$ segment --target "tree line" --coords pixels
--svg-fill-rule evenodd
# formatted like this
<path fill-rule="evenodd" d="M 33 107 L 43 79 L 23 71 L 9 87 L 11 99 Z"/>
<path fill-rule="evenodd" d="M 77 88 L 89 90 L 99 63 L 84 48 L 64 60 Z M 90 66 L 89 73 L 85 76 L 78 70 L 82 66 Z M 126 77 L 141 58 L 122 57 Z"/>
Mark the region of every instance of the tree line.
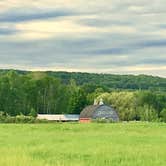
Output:
<path fill-rule="evenodd" d="M 84 92 L 82 90 L 79 86 L 78 87 L 73 79 L 68 85 L 62 84 L 61 80 L 54 77 L 48 76 L 47 74 L 38 72 L 25 75 L 18 74 L 14 71 L 10 71 L 0 76 L 0 110 L 14 116 L 20 114 L 29 115 L 30 111 L 34 110 L 38 113 L 52 114 L 65 113 L 79 113 L 86 103 Z"/>
<path fill-rule="evenodd" d="M 85 84 L 89 84 L 95 86 L 102 87 L 103 89 L 110 90 L 120 89 L 123 90 L 125 89 L 130 90 L 146 90 L 155 91 L 166 92 L 166 78 L 157 77 L 153 76 L 141 75 L 136 76 L 134 75 L 125 75 L 105 74 L 86 73 L 74 72 L 58 72 L 49 71 L 45 72 L 42 72 L 49 76 L 52 76 L 60 79 L 62 83 L 67 84 L 69 84 L 71 80 L 75 80 L 76 84 L 80 86 Z M 26 75 L 32 73 L 29 71 L 20 71 L 18 70 L 14 72 L 16 72 L 19 74 Z M 8 73 L 11 70 L 0 70 L 0 75 Z"/>
<path fill-rule="evenodd" d="M 163 78 L 161 82 L 159 81 L 157 85 L 161 85 L 160 89 L 151 88 L 143 89 L 139 87 L 133 89 L 129 88 L 125 89 L 115 87 L 110 83 L 109 87 L 104 85 L 106 84 L 101 84 L 97 81 L 97 77 L 91 82 L 89 77 L 87 77 L 84 83 L 78 82 L 79 78 L 74 78 L 80 75 L 79 74 L 74 77 L 70 77 L 70 79 L 65 75 L 61 78 L 52 73 L 48 72 L 21 72 L 10 70 L 12 71 L 0 71 L 0 112 L 3 112 L 12 116 L 21 115 L 19 114 L 28 115 L 34 115 L 38 113 L 45 114 L 79 114 L 86 105 L 93 104 L 94 99 L 98 99 L 103 98 L 105 103 L 115 108 L 119 115 L 121 120 L 129 120 L 166 121 L 166 92 L 161 90 L 164 83 Z M 151 85 L 149 81 L 145 83 Z M 119 75 L 119 80 L 121 77 Z M 104 77 L 103 80 L 104 83 Z"/>

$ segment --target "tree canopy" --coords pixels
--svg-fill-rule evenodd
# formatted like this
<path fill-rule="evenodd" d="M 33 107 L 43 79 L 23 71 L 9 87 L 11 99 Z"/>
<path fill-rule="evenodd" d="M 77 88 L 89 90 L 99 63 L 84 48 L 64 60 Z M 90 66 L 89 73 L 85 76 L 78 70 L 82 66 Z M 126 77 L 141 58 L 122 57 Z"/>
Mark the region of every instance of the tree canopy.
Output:
<path fill-rule="evenodd" d="M 8 70 L 0 70 L 0 112 L 14 116 L 22 114 L 25 115 L 31 115 L 36 116 L 37 113 L 54 114 L 79 114 L 85 106 L 93 104 L 94 99 L 98 99 L 103 98 L 105 103 L 114 107 L 119 115 L 121 120 L 145 120 L 149 121 L 156 120 L 166 121 L 166 79 L 162 78 L 142 75 L 140 76 L 127 76 L 104 74 L 73 73 L 61 72 L 31 72 Z"/>

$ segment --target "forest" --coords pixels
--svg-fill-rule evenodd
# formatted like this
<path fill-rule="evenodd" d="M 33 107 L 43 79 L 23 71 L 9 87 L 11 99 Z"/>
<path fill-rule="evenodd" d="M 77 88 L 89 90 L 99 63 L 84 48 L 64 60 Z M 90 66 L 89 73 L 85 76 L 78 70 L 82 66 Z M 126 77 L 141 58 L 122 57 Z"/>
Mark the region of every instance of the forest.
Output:
<path fill-rule="evenodd" d="M 141 75 L 138 76 L 128 75 L 96 74 L 84 73 L 50 72 L 52 71 L 44 72 L 16 71 L 15 70 L 0 70 L 0 115 L 6 115 L 15 116 L 17 115 L 34 116 L 38 113 L 55 114 L 79 114 L 84 107 L 93 103 L 94 99 L 98 99 L 102 98 L 106 104 L 110 105 L 116 109 L 121 121 L 131 121 L 135 120 L 148 121 L 162 121 L 166 122 L 166 78 L 155 77 L 151 76 Z"/>

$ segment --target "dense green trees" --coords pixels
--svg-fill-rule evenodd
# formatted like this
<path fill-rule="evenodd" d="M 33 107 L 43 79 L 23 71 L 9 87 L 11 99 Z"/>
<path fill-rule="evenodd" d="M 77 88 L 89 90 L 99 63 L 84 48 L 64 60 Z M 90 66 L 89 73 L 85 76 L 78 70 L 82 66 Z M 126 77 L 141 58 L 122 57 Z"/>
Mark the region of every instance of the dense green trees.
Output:
<path fill-rule="evenodd" d="M 69 83 L 71 79 L 74 79 L 78 85 L 90 84 L 102 87 L 104 89 L 114 90 L 115 89 L 121 89 L 144 90 L 161 91 L 159 92 L 164 91 L 166 92 L 166 78 L 155 77 L 151 76 L 141 75 L 136 76 L 132 75 L 119 75 L 107 74 L 103 74 L 83 73 L 79 73 L 57 72 L 48 72 L 46 73 L 57 78 L 60 78 L 63 82 L 64 83 Z"/>
<path fill-rule="evenodd" d="M 166 78 L 155 77 L 153 76 L 140 75 L 136 76 L 132 75 L 122 75 L 104 74 L 84 73 L 74 72 L 68 73 L 70 72 L 56 72 L 46 71 L 48 72 L 44 72 L 41 74 L 45 73 L 47 75 L 52 76 L 56 78 L 59 78 L 65 84 L 69 84 L 71 79 L 75 80 L 76 84 L 80 86 L 80 85 L 84 85 L 86 84 L 88 88 L 92 89 L 95 87 L 101 87 L 105 90 L 125 89 L 132 90 L 148 90 L 155 91 L 166 92 Z M 25 71 L 15 71 L 19 74 L 24 75 L 30 74 L 33 72 Z M 8 70 L 0 70 L 0 75 L 8 73 Z"/>
<path fill-rule="evenodd" d="M 29 73 L 25 75 L 21 75 L 14 71 L 10 71 L 0 76 L 0 110 L 7 113 L 11 115 L 15 115 L 22 114 L 27 115 L 31 114 L 35 115 L 35 113 L 55 114 L 66 113 L 72 113 L 79 114 L 82 109 L 87 105 L 86 94 L 83 87 L 77 86 L 75 81 L 73 80 L 70 81 L 70 84 L 67 85 L 62 83 L 59 79 L 40 72 Z"/>
<path fill-rule="evenodd" d="M 68 108 L 67 114 L 68 113 L 70 113 L 79 114 L 86 104 L 86 97 L 85 93 L 81 87 L 77 86 L 75 80 L 71 80 L 69 85 L 68 86 L 68 95 L 69 93 L 68 98 L 69 100 L 68 105 L 69 103 Z"/>
<path fill-rule="evenodd" d="M 58 113 L 65 112 L 66 108 L 66 103 L 68 96 L 64 95 L 65 94 L 66 94 L 67 87 L 65 85 L 61 84 L 60 80 L 53 77 L 50 77 L 46 75 L 42 75 L 41 73 L 36 73 L 33 75 L 20 75 L 12 71 L 5 75 L 1 76 L 0 83 L 0 110 L 8 113 L 11 115 L 17 115 L 21 113 L 25 114 L 23 115 L 28 115 L 32 109 L 39 113 Z"/>
<path fill-rule="evenodd" d="M 12 115 L 15 115 L 22 112 L 22 113 L 26 114 L 28 113 L 28 109 L 26 105 L 26 94 L 24 90 L 25 89 L 24 85 L 25 85 L 26 80 L 24 76 L 21 76 L 12 71 L 5 75 L 0 77 L 0 110 L 8 113 Z"/>
<path fill-rule="evenodd" d="M 133 76 L 126 76 L 104 75 L 82 73 L 73 73 L 69 74 L 61 72 L 20 72 L 10 70 L 12 71 L 0 71 L 0 112 L 6 114 L 13 116 L 18 115 L 30 115 L 35 117 L 38 113 L 55 114 L 68 113 L 79 114 L 86 105 L 93 104 L 94 99 L 100 100 L 100 98 L 103 98 L 105 103 L 113 106 L 117 111 L 121 120 L 129 121 L 129 120 L 166 121 L 166 102 L 165 79 L 156 77 L 152 77 L 138 76 L 140 77 Z M 131 79 L 131 77 L 135 78 Z"/>
<path fill-rule="evenodd" d="M 166 122 L 166 108 L 164 108 L 160 113 L 161 120 L 164 122 Z"/>
<path fill-rule="evenodd" d="M 165 112 L 166 104 L 166 94 L 164 93 L 155 92 L 147 91 L 142 91 L 138 90 L 140 91 L 135 91 L 131 92 L 127 91 L 123 91 L 117 92 L 117 91 L 109 93 L 103 93 L 100 95 L 99 95 L 97 99 L 99 100 L 100 98 L 104 99 L 105 103 L 111 105 L 116 109 L 119 115 L 121 120 L 129 121 L 132 120 L 152 121 L 165 121 L 165 116 L 166 110 Z"/>

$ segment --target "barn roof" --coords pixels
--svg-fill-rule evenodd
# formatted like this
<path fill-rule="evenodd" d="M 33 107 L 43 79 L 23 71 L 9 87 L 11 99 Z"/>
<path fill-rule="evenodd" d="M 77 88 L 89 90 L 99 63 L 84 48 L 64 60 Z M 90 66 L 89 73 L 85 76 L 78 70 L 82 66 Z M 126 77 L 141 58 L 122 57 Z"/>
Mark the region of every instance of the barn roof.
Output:
<path fill-rule="evenodd" d="M 81 113 L 80 114 L 80 118 L 91 118 L 92 117 L 94 112 L 100 105 L 91 105 L 86 107 L 85 107 Z"/>
<path fill-rule="evenodd" d="M 111 119 L 115 121 L 118 121 L 119 119 L 119 118 L 116 112 L 111 106 L 108 106 L 104 104 L 102 105 L 94 105 L 88 106 L 85 108 L 83 110 L 80 115 L 80 118 L 84 118 L 99 119 L 97 118 Z"/>

